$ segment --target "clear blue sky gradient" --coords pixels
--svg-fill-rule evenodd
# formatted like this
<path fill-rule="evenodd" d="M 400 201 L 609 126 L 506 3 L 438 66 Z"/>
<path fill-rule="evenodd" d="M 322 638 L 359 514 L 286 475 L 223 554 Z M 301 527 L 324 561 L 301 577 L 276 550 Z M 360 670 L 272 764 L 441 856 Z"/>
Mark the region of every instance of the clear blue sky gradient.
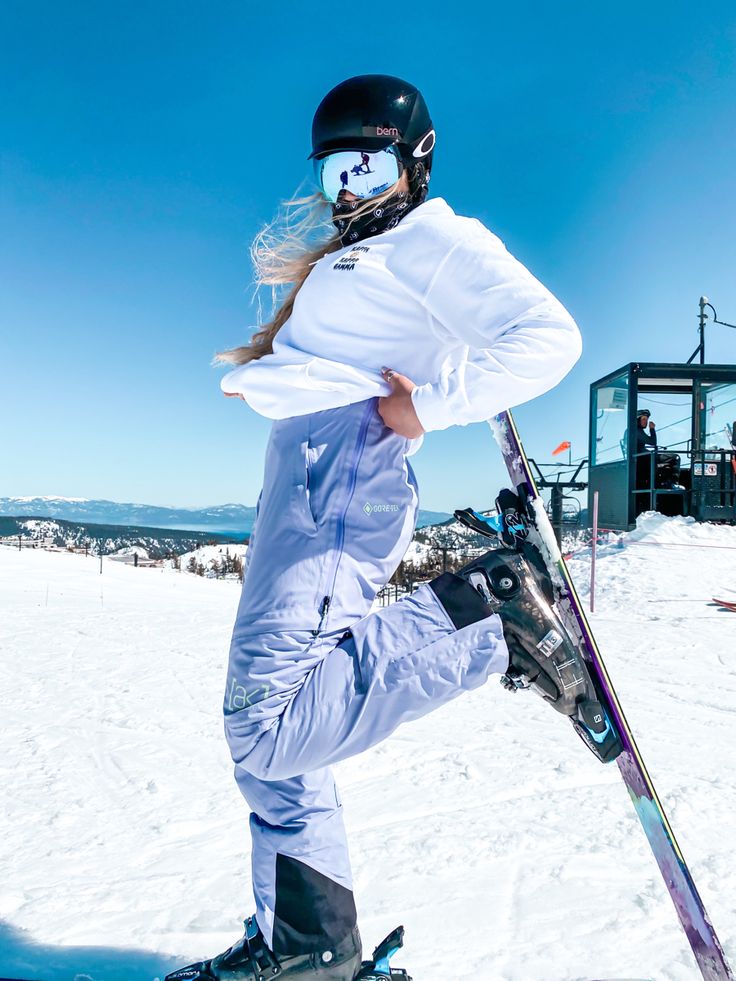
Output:
<path fill-rule="evenodd" d="M 585 355 L 557 390 L 516 411 L 530 453 L 544 460 L 562 439 L 572 439 L 574 455 L 586 453 L 588 385 L 593 379 L 630 360 L 686 360 L 696 345 L 697 297 L 707 293 L 723 320 L 736 321 L 735 202 L 736 194 L 736 10 L 732 3 L 485 3 L 361 4 L 186 2 L 4 2 L 0 6 L 0 300 L 3 442 L 0 495 L 53 494 L 190 506 L 257 500 L 269 422 L 218 390 L 222 370 L 209 366 L 214 351 L 245 342 L 255 318 L 247 247 L 256 232 L 307 175 L 311 115 L 324 92 L 347 75 L 384 71 L 409 78 L 425 91 L 439 133 L 432 187 L 460 213 L 478 216 L 567 304 L 583 330 Z M 478 425 L 431 434 L 414 460 L 425 508 L 486 507 L 503 476 L 487 427 Z M 713 327 L 708 342 L 711 361 L 736 361 L 736 331 Z"/>

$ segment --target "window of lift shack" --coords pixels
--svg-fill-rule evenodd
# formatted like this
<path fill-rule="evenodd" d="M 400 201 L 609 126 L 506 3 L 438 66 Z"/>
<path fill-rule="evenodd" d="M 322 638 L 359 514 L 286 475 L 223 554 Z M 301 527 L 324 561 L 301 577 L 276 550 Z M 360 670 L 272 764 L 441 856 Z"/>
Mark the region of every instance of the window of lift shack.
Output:
<path fill-rule="evenodd" d="M 705 453 L 705 460 L 719 460 L 721 450 L 733 450 L 735 438 L 734 429 L 736 417 L 736 383 L 705 383 L 701 385 L 700 424 L 700 444 Z"/>
<path fill-rule="evenodd" d="M 628 374 L 623 374 L 606 382 L 595 388 L 592 407 L 592 429 L 591 466 L 624 461 L 627 457 L 629 389 Z"/>

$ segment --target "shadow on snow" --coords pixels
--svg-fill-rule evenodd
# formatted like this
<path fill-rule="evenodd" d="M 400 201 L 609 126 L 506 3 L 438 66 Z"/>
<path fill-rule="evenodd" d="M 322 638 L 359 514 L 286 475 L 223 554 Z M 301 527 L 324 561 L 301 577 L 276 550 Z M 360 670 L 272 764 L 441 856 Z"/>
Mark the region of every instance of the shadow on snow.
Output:
<path fill-rule="evenodd" d="M 29 933 L 0 920 L 0 981 L 5 978 L 22 979 L 29 981 L 151 981 L 156 978 L 163 978 L 166 973 L 182 966 L 182 960 L 169 955 L 131 948 L 120 948 L 97 946 L 53 946 L 34 940 Z"/>

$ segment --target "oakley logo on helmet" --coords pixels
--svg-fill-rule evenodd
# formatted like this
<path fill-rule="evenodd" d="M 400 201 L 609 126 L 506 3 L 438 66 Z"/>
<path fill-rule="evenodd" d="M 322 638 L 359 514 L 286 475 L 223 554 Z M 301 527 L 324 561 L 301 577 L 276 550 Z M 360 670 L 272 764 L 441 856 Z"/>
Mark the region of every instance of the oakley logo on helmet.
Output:
<path fill-rule="evenodd" d="M 431 129 L 420 141 L 413 151 L 413 157 L 418 158 L 422 158 L 431 152 L 434 147 L 436 140 L 436 135 L 434 129 Z"/>

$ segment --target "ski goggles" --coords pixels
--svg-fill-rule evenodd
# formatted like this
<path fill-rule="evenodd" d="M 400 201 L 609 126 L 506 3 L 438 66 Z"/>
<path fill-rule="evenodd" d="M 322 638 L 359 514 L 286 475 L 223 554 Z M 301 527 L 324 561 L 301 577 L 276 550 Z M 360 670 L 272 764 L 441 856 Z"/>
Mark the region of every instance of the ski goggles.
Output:
<path fill-rule="evenodd" d="M 350 150 L 337 151 L 314 161 L 316 179 L 325 197 L 330 202 L 336 202 L 341 191 L 348 191 L 362 199 L 371 197 L 381 193 L 397 182 L 403 170 L 403 165 L 397 149 L 392 145 L 378 151 Z"/>

